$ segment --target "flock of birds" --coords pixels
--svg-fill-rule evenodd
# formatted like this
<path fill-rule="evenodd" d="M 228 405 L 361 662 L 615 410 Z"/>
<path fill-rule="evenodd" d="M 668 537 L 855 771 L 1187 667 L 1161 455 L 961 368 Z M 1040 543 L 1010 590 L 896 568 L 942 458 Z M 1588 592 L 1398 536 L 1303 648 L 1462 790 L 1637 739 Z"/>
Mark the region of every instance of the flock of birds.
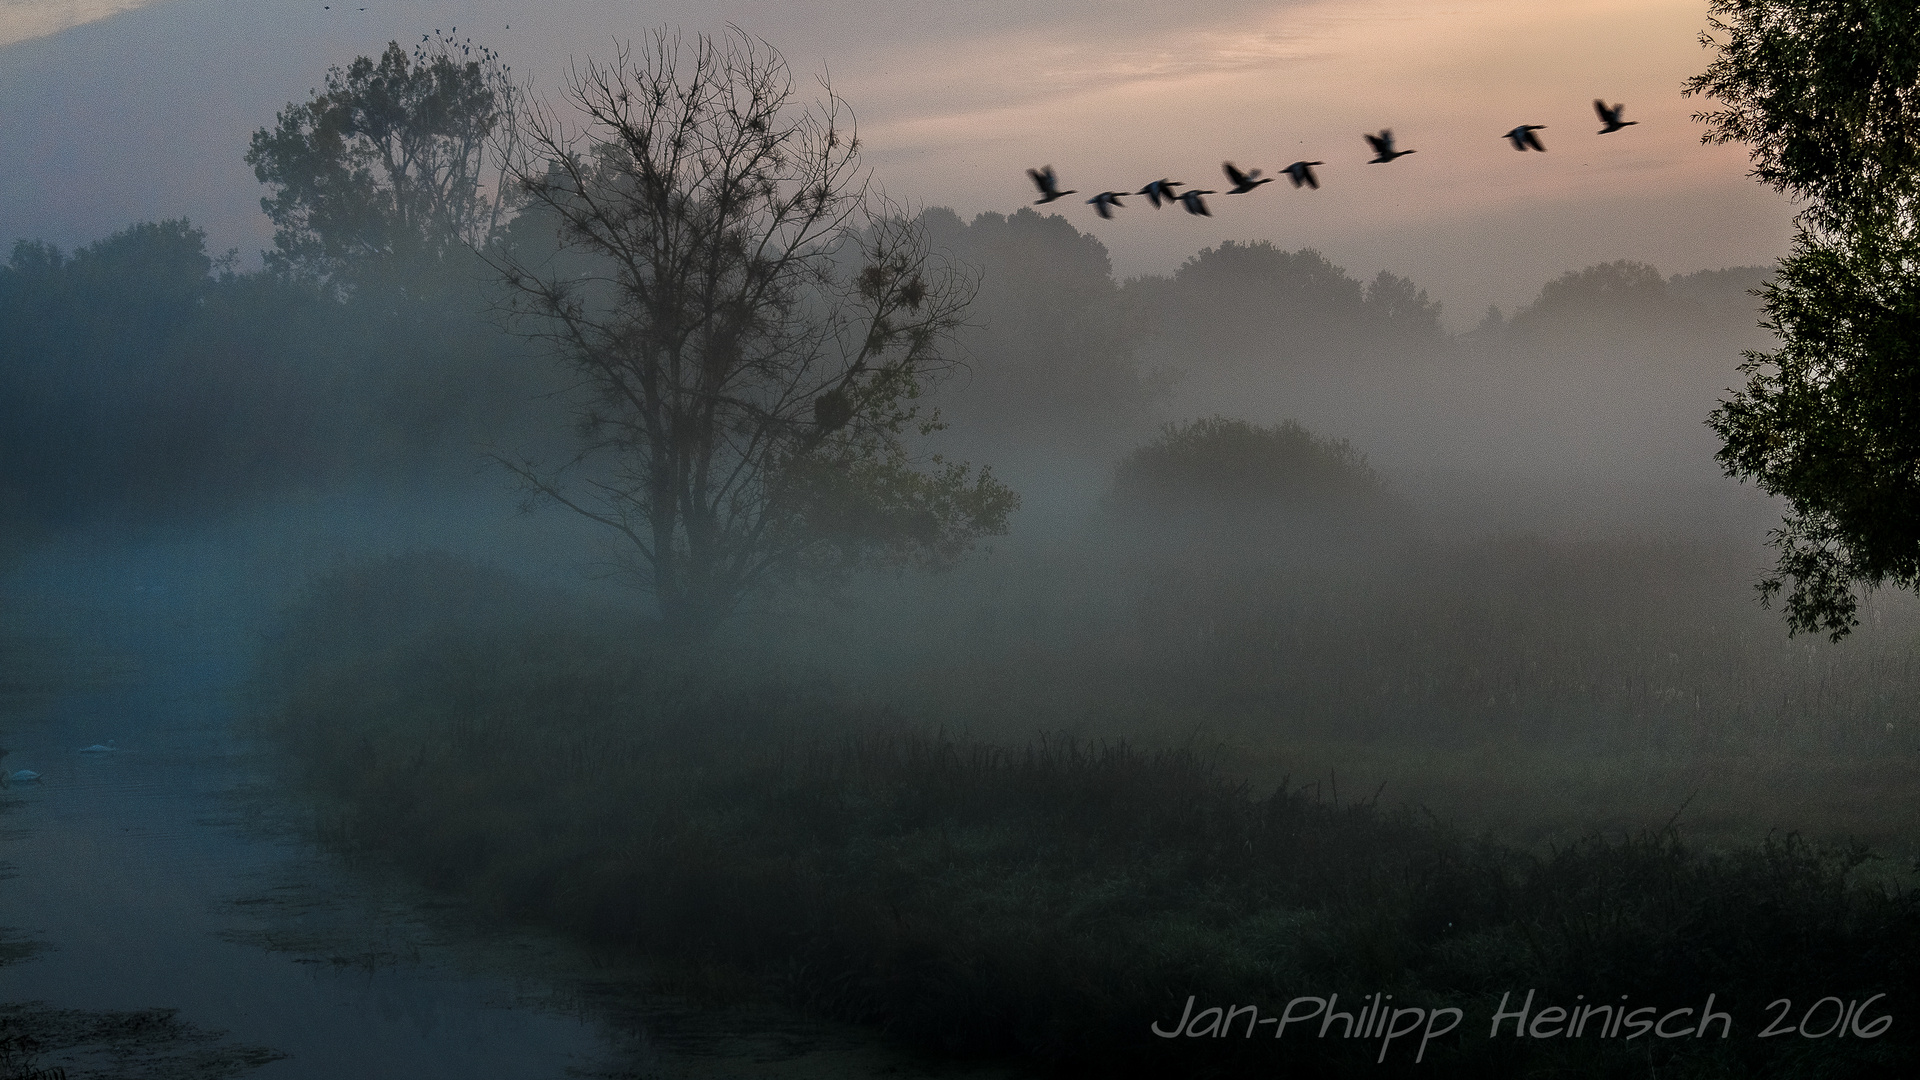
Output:
<path fill-rule="evenodd" d="M 1203 198 L 1223 192 L 1191 187 L 1184 183 L 1163 178 L 1147 184 L 1136 192 L 1104 191 L 1087 200 L 1102 219 L 1111 219 L 1115 208 L 1124 208 L 1124 197 L 1145 196 L 1154 208 L 1177 202 L 1191 215 L 1212 216 Z M 1260 168 L 1243 171 L 1227 160 L 1221 167 L 1231 186 L 1224 194 L 1235 195 L 1248 193 L 1278 177 L 1262 177 Z M 1073 189 L 1061 190 L 1056 172 L 1051 165 L 1027 172 L 1041 194 L 1035 205 L 1043 205 L 1078 192 Z M 1375 154 L 1368 163 L 1390 163 L 1417 150 L 1396 148 L 1392 129 L 1384 129 L 1377 133 L 1363 136 Z M 1594 108 L 1603 125 L 1598 134 L 1610 134 L 1639 122 L 1622 120 L 1625 106 L 1595 99 Z M 1522 124 L 1502 135 L 1518 151 L 1546 151 L 1537 133 L 1546 125 Z M 1282 170 L 1296 188 L 1318 189 L 1319 181 L 1312 169 L 1327 164 L 1323 161 L 1296 161 Z"/>

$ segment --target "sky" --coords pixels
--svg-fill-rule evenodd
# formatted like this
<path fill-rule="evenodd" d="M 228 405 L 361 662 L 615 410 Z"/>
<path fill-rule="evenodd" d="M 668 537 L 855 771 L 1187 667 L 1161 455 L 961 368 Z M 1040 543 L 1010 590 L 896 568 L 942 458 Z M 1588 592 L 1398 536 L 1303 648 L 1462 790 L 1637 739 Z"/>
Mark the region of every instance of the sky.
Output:
<path fill-rule="evenodd" d="M 1750 180 L 1744 147 L 1705 147 L 1680 84 L 1707 64 L 1705 0 L 1200 0 L 1061 0 L 1043 5 L 1007 0 L 666 0 L 345 0 L 0 0 L 0 242 L 32 237 L 74 247 L 140 220 L 185 215 L 208 230 L 213 247 L 252 256 L 271 239 L 244 156 L 248 135 L 321 83 L 327 68 L 439 29 L 493 47 L 538 94 L 555 97 L 571 57 L 607 57 L 615 43 L 663 25 L 711 33 L 732 22 L 781 49 L 809 94 L 822 74 L 854 110 L 875 181 L 901 204 L 1011 213 L 1035 197 L 1024 170 L 1050 163 L 1079 195 L 1051 206 L 1107 244 L 1119 274 L 1169 273 L 1198 249 L 1232 239 L 1318 249 L 1360 277 L 1384 268 L 1412 278 L 1445 306 L 1450 326 L 1470 326 L 1491 303 L 1512 310 L 1559 272 L 1617 258 L 1649 262 L 1668 273 L 1771 262 L 1786 251 L 1793 206 Z M 1133 190 L 1158 177 L 1223 189 L 1222 160 L 1273 173 L 1297 159 L 1323 161 L 1318 192 L 1271 183 L 1248 195 L 1213 197 L 1211 219 L 1132 201 L 1109 223 L 1081 200 L 1102 189 Z M 1361 133 L 1389 126 L 1415 155 L 1372 166 Z M 1593 98 L 1624 102 L 1634 127 L 1599 137 Z M 1545 154 L 1514 152 L 1500 135 L 1518 123 L 1544 124 Z"/>

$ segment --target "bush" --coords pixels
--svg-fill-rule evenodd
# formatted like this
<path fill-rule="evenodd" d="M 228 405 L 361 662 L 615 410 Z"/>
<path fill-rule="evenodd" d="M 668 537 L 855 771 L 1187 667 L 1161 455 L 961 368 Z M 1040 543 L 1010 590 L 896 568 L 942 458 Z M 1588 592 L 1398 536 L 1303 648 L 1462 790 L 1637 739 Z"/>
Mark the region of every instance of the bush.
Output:
<path fill-rule="evenodd" d="M 1286 518 L 1325 522 L 1375 515 L 1398 507 L 1381 478 L 1370 468 L 1364 455 L 1345 441 L 1318 437 L 1291 420 L 1269 428 L 1241 420 L 1215 416 L 1181 425 L 1167 424 L 1156 439 L 1126 455 L 1117 466 L 1106 509 L 1118 518 L 1138 521 L 1242 524 Z"/>

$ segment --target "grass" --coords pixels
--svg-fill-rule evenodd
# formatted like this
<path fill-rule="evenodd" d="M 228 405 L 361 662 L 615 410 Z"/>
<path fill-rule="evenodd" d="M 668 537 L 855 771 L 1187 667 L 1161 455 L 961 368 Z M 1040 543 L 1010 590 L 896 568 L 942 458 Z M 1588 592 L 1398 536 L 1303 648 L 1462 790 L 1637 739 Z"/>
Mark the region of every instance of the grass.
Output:
<path fill-rule="evenodd" d="M 392 860 L 423 880 L 612 949 L 651 957 L 693 993 L 758 987 L 826 1015 L 863 1022 L 939 1054 L 1005 1058 L 1068 1076 L 1234 1075 L 1293 1066 L 1311 1075 L 1538 1076 L 1894 1076 L 1912 1072 L 1916 1045 L 1902 1020 L 1879 1040 L 1757 1039 L 1770 1000 L 1889 995 L 1877 1006 L 1910 1017 L 1920 936 L 1920 895 L 1889 881 L 1866 849 L 1775 834 L 1745 846 L 1697 848 L 1671 827 L 1529 845 L 1504 843 L 1397 804 L 1353 797 L 1358 785 L 1250 783 L 1283 762 L 1278 739 L 1223 748 L 1077 734 L 1023 740 L 947 735 L 812 670 L 678 658 L 635 621 L 587 617 L 502 575 L 428 555 L 354 567 L 316 586 L 264 658 L 258 714 L 336 843 Z M 1469 1022 L 1414 1063 L 1406 1040 L 1376 1066 L 1377 1040 L 1156 1038 L 1151 1026 L 1177 1024 L 1185 1004 L 1255 1006 L 1272 1017 L 1296 997 L 1332 994 L 1347 1002 L 1390 993 L 1396 1007 L 1461 1007 Z M 1481 1032 L 1502 994 L 1531 991 L 1544 1002 L 1631 1000 L 1692 1008 L 1711 992 L 1740 1028 L 1733 1040 L 1495 1040 Z M 1427 739 L 1455 757 L 1427 772 L 1457 782 L 1487 764 L 1485 742 Z M 1132 685 L 1172 698 L 1181 676 L 1177 651 L 1134 669 Z M 1038 690 L 1008 665 L 983 692 L 1015 705 Z M 1371 746 L 1385 769 L 1389 740 L 1301 742 L 1297 761 L 1344 746 Z M 1486 770 L 1491 784 L 1519 785 L 1528 770 L 1511 759 Z M 1646 797 L 1672 820 L 1671 789 L 1655 777 Z M 1591 780 L 1595 801 L 1620 785 L 1623 769 Z M 1061 667 L 1074 687 L 1096 684 L 1085 663 Z M 1535 797 L 1565 785 L 1551 773 L 1533 778 Z"/>
<path fill-rule="evenodd" d="M 1308 556 L 1220 544 L 1149 546 L 1098 535 L 903 587 L 814 638 L 831 644 L 804 659 L 841 670 L 934 723 L 1017 741 L 1040 727 L 1154 743 L 1191 738 L 1232 747 L 1236 772 L 1261 782 L 1334 774 L 1349 792 L 1376 788 L 1529 847 L 1593 832 L 1658 828 L 1685 802 L 1682 822 L 1695 840 L 1712 845 L 1756 842 L 1775 827 L 1838 843 L 1855 837 L 1908 860 L 1920 857 L 1920 805 L 1913 801 L 1920 692 L 1920 606 L 1897 594 L 1870 598 L 1866 624 L 1844 644 L 1786 636 L 1778 616 L 1753 602 L 1751 554 L 1732 544 L 1668 541 L 1550 542 L 1521 538 L 1454 544 L 1356 545 L 1352 556 Z M 845 664 L 844 655 L 881 657 L 864 671 Z"/>

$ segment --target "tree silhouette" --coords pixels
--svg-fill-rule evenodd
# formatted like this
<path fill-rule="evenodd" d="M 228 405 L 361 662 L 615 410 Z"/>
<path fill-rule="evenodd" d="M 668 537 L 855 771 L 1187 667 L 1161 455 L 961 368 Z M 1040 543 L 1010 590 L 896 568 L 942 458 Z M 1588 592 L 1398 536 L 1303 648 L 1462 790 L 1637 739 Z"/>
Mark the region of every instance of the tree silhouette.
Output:
<path fill-rule="evenodd" d="M 939 426 L 917 399 L 948 363 L 943 350 L 972 293 L 972 281 L 931 254 L 924 231 L 870 194 L 845 104 L 830 91 L 812 107 L 799 107 L 785 63 L 772 48 L 734 29 L 724 38 L 699 37 L 690 47 L 665 30 L 607 64 L 586 62 L 565 86 L 578 127 L 547 106 L 531 103 L 517 125 L 525 143 L 509 172 L 527 207 L 495 259 L 522 331 L 550 344 L 578 373 L 588 396 L 579 409 L 582 454 L 561 468 L 500 456 L 534 492 L 613 530 L 628 566 L 654 595 L 664 620 L 697 638 L 751 595 L 799 576 L 832 577 L 874 560 L 945 560 L 959 556 L 980 535 L 1001 532 L 1017 498 L 986 472 L 939 460 L 916 462 L 906 440 Z"/>
<path fill-rule="evenodd" d="M 261 205 L 275 225 L 275 249 L 268 258 L 275 267 L 329 282 L 345 292 L 378 278 L 380 288 L 401 288 L 422 270 L 487 239 L 507 208 L 489 187 L 488 148 L 511 109 L 515 93 L 508 70 L 490 50 L 446 37 L 426 37 L 410 54 L 391 42 L 377 61 L 364 55 L 327 73 L 326 88 L 304 104 L 290 104 L 277 115 L 275 127 L 254 132 L 246 158 L 260 181 L 274 189 Z"/>
<path fill-rule="evenodd" d="M 1687 84 L 1687 93 L 1712 96 L 1724 107 L 1696 116 L 1708 124 L 1707 142 L 1748 142 L 1757 179 L 1806 202 L 1792 250 L 1763 294 L 1769 327 L 1781 336 L 1780 349 L 1746 354 L 1747 385 L 1713 413 L 1709 422 L 1724 444 L 1717 457 L 1730 475 L 1749 478 L 1788 501 L 1790 510 L 1771 538 L 1779 553 L 1777 571 L 1758 585 L 1765 601 L 1785 590 L 1789 632 L 1824 632 L 1837 641 L 1857 625 L 1858 587 L 1920 584 L 1920 212 L 1920 10 L 1905 0 L 1715 0 L 1707 44 L 1719 52 L 1712 65 Z"/>

